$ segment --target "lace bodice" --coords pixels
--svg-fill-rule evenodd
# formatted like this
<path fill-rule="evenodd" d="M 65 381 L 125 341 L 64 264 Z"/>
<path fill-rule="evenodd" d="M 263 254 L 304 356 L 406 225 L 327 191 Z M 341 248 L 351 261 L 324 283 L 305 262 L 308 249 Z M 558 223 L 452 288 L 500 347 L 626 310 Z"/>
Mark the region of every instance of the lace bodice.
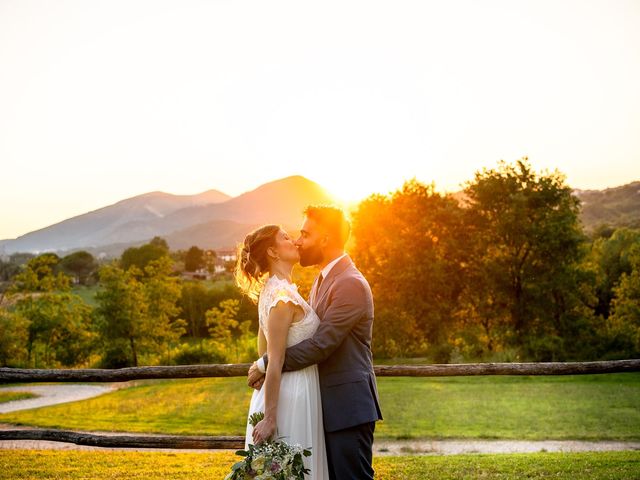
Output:
<path fill-rule="evenodd" d="M 271 276 L 266 282 L 261 292 L 258 304 L 259 320 L 260 325 L 266 336 L 267 332 L 266 321 L 271 310 L 275 306 L 280 302 L 289 302 L 299 306 L 304 310 L 304 317 L 290 326 L 287 339 L 287 348 L 313 336 L 319 324 L 319 319 L 316 313 L 297 291 L 297 286 L 275 276 Z"/>

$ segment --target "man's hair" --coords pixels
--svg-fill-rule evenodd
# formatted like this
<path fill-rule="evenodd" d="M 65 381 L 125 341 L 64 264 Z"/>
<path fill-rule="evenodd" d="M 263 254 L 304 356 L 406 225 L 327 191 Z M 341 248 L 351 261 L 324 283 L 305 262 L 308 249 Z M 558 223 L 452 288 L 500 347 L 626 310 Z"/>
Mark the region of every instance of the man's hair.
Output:
<path fill-rule="evenodd" d="M 349 238 L 350 232 L 350 224 L 345 215 L 342 209 L 335 206 L 327 205 L 311 205 L 306 207 L 303 213 L 306 217 L 314 220 L 320 226 L 325 229 L 334 244 L 343 248 Z"/>

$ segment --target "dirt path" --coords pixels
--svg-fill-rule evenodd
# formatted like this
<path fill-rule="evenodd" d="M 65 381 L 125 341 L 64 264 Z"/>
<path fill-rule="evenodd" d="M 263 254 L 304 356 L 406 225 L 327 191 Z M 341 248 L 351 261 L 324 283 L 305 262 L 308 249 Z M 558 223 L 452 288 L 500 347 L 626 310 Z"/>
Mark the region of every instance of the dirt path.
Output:
<path fill-rule="evenodd" d="M 374 456 L 435 455 L 513 453 L 558 452 L 615 451 L 640 450 L 640 442 L 603 441 L 547 440 L 536 441 L 518 440 L 382 440 L 374 442 Z M 57 450 L 119 450 L 210 453 L 213 450 L 199 449 L 188 450 L 184 449 L 124 448 L 110 448 L 86 446 L 60 442 L 33 440 L 8 440 L 0 442 L 0 449 L 34 449 Z M 0 430 L 11 429 L 29 429 L 35 427 L 26 427 L 7 424 L 0 424 Z M 84 432 L 114 436 L 131 434 L 124 432 Z"/>
<path fill-rule="evenodd" d="M 390 455 L 396 456 L 401 455 L 437 455 L 509 453 L 562 452 L 608 451 L 623 450 L 640 450 L 640 442 L 604 441 L 549 440 L 530 441 L 526 440 L 477 440 L 382 440 L 374 443 L 374 454 L 379 456 Z"/>
<path fill-rule="evenodd" d="M 87 399 L 110 392 L 116 388 L 112 385 L 63 384 L 61 385 L 30 385 L 6 387 L 0 387 L 0 392 L 29 392 L 38 395 L 38 397 L 33 398 L 0 403 L 0 413 L 4 413 L 35 408 Z"/>

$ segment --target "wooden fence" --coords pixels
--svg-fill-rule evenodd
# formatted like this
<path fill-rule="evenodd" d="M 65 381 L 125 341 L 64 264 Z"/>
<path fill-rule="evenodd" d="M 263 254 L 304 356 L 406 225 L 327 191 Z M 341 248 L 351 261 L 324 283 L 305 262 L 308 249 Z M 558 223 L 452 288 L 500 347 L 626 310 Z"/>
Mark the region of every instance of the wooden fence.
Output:
<path fill-rule="evenodd" d="M 505 363 L 406 365 L 375 366 L 375 374 L 380 377 L 425 377 L 491 375 L 570 375 L 615 373 L 640 371 L 640 359 L 585 362 Z M 251 364 L 227 364 L 223 365 L 200 365 L 135 367 L 109 370 L 105 369 L 28 369 L 0 368 L 0 383 L 33 382 L 116 382 L 145 379 L 164 379 L 218 377 L 245 377 Z M 223 449 L 235 449 L 244 447 L 244 436 L 187 436 L 163 435 L 97 434 L 54 429 L 25 428 L 0 430 L 0 440 L 45 440 L 72 443 L 89 446 L 123 448 Z"/>

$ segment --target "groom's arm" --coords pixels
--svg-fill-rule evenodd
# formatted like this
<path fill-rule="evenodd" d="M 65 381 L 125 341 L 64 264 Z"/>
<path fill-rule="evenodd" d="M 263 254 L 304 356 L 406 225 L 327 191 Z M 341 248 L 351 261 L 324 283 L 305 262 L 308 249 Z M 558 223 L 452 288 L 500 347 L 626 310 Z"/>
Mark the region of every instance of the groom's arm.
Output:
<path fill-rule="evenodd" d="M 365 315 L 370 300 L 368 291 L 358 278 L 351 277 L 342 280 L 332 293 L 331 303 L 325 313 L 314 336 L 286 349 L 283 371 L 298 370 L 323 361 L 331 355 L 341 344 L 359 320 Z M 268 359 L 265 354 L 263 358 L 266 364 Z"/>

